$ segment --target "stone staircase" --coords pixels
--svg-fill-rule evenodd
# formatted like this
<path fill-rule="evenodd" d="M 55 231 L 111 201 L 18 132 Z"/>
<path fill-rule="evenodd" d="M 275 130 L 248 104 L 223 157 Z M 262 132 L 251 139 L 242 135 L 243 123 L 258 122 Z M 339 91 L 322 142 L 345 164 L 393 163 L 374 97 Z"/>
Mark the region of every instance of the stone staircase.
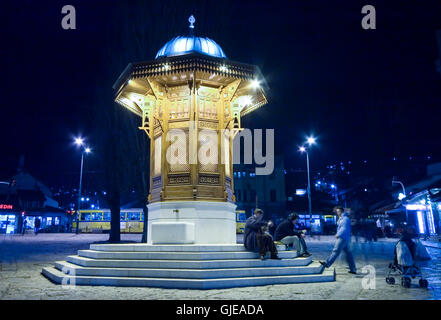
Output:
<path fill-rule="evenodd" d="M 66 261 L 56 261 L 54 267 L 43 268 L 42 274 L 57 284 L 74 285 L 127 286 L 190 289 L 214 289 L 279 284 L 335 281 L 335 274 L 333 270 L 326 270 L 317 262 L 313 262 L 311 257 L 297 257 L 296 251 L 285 251 L 285 246 L 278 246 L 280 260 L 272 260 L 268 259 L 261 261 L 258 254 L 246 251 L 242 244 L 232 245 L 159 245 L 137 244 L 92 244 L 89 250 L 79 250 L 78 255 L 68 256 Z"/>

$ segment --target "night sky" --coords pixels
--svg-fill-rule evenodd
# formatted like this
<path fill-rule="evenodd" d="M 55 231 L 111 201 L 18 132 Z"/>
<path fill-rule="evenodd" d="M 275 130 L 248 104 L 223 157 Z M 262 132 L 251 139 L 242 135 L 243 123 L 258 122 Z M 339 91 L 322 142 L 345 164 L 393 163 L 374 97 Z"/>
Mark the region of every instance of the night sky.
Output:
<path fill-rule="evenodd" d="M 2 92 L 0 136 L 0 180 L 8 178 L 15 172 L 19 156 L 24 153 L 27 170 L 49 184 L 59 184 L 61 177 L 76 182 L 80 155 L 71 143 L 73 136 L 80 134 L 86 136 L 93 148 L 95 119 L 90 116 L 97 90 L 106 85 L 109 89 L 124 68 L 108 64 L 105 54 L 126 50 L 114 40 L 123 35 L 124 25 L 119 25 L 120 6 L 128 6 L 133 10 L 150 8 L 159 14 L 169 13 L 167 19 L 146 19 L 145 28 L 155 33 L 150 50 L 132 60 L 152 60 L 159 48 L 174 36 L 188 34 L 188 16 L 193 13 L 196 18 L 196 34 L 214 39 L 222 47 L 229 59 L 258 65 L 270 86 L 269 104 L 243 119 L 243 127 L 276 129 L 276 150 L 284 155 L 287 166 L 303 166 L 305 160 L 295 151 L 306 135 L 312 133 L 319 137 L 319 144 L 313 152 L 312 165 L 317 168 L 342 160 L 360 161 L 367 159 L 381 164 L 393 157 L 432 157 L 433 161 L 441 158 L 441 75 L 436 72 L 435 62 L 439 57 L 435 30 L 441 29 L 441 1 L 435 1 L 224 1 L 145 1 L 141 7 L 139 1 L 84 1 L 16 1 L 2 2 L 1 17 L 2 43 L 1 56 L 1 84 Z M 77 30 L 61 29 L 61 8 L 67 4 L 75 5 L 77 15 Z M 361 8 L 367 4 L 374 5 L 377 12 L 377 30 L 361 29 Z M 91 157 L 88 170 L 98 172 L 102 170 L 100 157 Z"/>

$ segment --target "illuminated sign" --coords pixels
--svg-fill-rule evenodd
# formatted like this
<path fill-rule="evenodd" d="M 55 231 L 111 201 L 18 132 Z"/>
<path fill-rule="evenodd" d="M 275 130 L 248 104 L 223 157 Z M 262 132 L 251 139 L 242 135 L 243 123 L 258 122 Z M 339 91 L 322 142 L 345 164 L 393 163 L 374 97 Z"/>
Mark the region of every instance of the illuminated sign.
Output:
<path fill-rule="evenodd" d="M 425 232 L 425 227 L 423 215 L 422 211 L 417 211 L 417 216 L 419 232 L 420 234 L 424 234 Z"/>
<path fill-rule="evenodd" d="M 418 204 L 408 204 L 407 206 L 406 204 L 406 209 L 409 210 L 423 210 L 423 211 L 427 210 L 427 206 L 426 205 Z"/>
<path fill-rule="evenodd" d="M 0 209 L 7 210 L 11 210 L 13 209 L 13 205 L 5 204 L 0 204 Z"/>

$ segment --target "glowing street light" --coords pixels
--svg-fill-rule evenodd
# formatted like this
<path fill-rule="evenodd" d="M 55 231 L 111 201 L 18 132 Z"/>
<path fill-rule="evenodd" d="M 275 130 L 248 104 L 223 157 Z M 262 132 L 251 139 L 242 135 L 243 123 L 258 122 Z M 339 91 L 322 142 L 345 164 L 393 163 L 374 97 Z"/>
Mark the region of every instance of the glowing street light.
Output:
<path fill-rule="evenodd" d="M 81 146 L 85 143 L 84 142 L 83 138 L 79 137 L 77 139 L 76 137 L 74 142 L 77 146 Z"/>
<path fill-rule="evenodd" d="M 310 177 L 310 173 L 309 156 L 308 150 L 305 146 L 301 146 L 300 148 L 299 146 L 299 151 L 303 153 L 306 153 L 307 167 L 308 187 L 307 189 L 308 195 L 309 212 L 310 218 L 310 227 L 312 230 L 312 214 L 311 195 Z M 307 138 L 306 143 L 310 146 L 316 144 L 316 138 L 315 138 L 311 136 Z"/>
<path fill-rule="evenodd" d="M 405 188 L 403 183 L 400 181 L 395 180 L 395 177 L 393 177 L 392 181 L 392 185 L 397 184 L 399 184 L 402 188 L 403 193 L 400 193 L 398 197 L 402 199 L 398 199 L 401 201 L 405 198 L 407 197 Z M 406 221 L 408 224 L 408 217 L 407 206 L 406 209 Z"/>
<path fill-rule="evenodd" d="M 312 137 L 307 137 L 307 139 L 306 143 L 310 146 L 316 144 L 316 138 Z"/>
<path fill-rule="evenodd" d="M 79 232 L 79 212 L 81 205 L 81 201 L 84 201 L 84 198 L 81 197 L 82 183 L 83 172 L 84 156 L 85 152 L 87 154 L 91 153 L 91 148 L 89 147 L 85 147 L 84 144 L 84 139 L 80 137 L 76 138 L 75 139 L 75 143 L 78 147 L 82 147 L 81 158 L 80 179 L 79 185 L 78 202 L 78 206 L 76 214 L 76 234 L 80 233 Z"/>

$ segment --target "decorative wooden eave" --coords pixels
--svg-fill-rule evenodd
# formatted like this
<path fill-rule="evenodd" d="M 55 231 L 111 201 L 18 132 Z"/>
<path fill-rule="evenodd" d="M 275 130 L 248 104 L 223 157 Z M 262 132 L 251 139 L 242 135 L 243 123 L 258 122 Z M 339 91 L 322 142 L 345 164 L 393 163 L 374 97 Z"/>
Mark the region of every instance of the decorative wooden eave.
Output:
<path fill-rule="evenodd" d="M 142 79 L 146 80 L 146 86 L 151 89 L 151 84 L 147 79 L 155 78 L 159 82 L 166 82 L 165 78 L 181 75 L 186 72 L 191 78 L 195 75 L 216 76 L 220 76 L 231 80 L 227 81 L 244 80 L 241 85 L 245 86 L 254 80 L 258 79 L 260 83 L 258 98 L 256 102 L 244 108 L 241 112 L 241 117 L 268 103 L 264 92 L 268 90 L 268 86 L 258 67 L 253 65 L 242 63 L 221 58 L 213 57 L 197 53 L 193 53 L 179 56 L 166 57 L 151 61 L 132 63 L 128 65 L 115 83 L 113 87 L 115 91 L 115 101 L 134 112 L 138 114 L 142 111 L 134 107 L 122 102 L 125 93 L 130 80 Z M 209 85 L 210 78 L 200 80 Z"/>

